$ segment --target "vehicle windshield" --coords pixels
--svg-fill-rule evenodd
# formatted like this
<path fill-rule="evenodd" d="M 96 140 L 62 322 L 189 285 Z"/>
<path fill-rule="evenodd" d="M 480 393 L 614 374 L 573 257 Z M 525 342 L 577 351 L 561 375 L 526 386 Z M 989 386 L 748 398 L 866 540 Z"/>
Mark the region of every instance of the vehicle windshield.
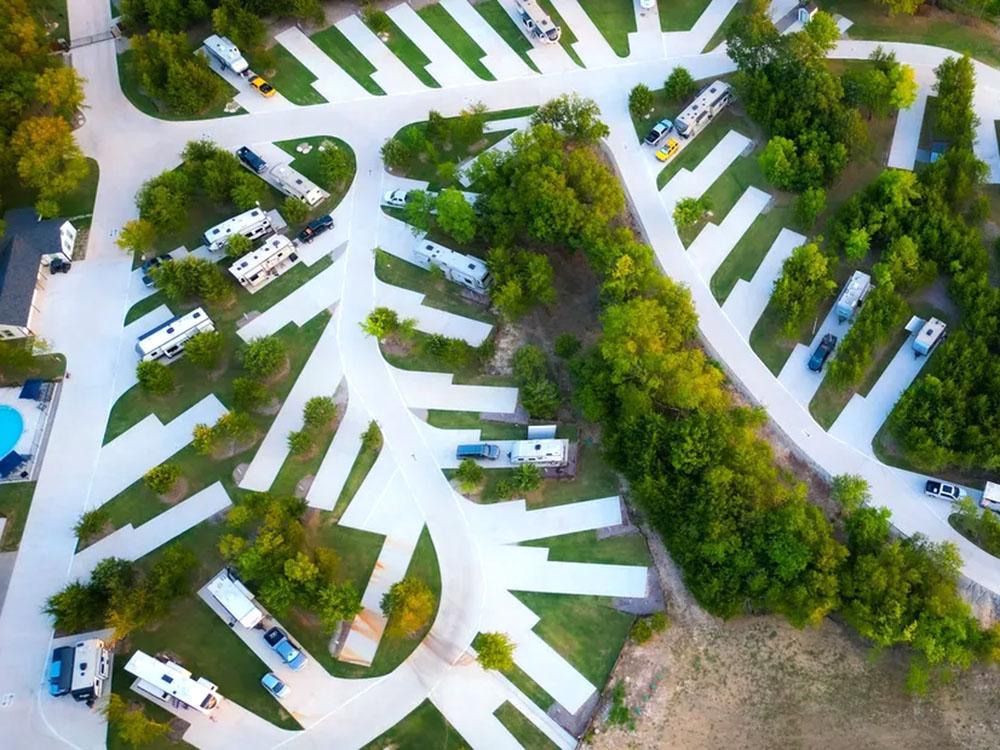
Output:
<path fill-rule="evenodd" d="M 546 34 L 550 40 L 555 41 L 559 38 L 559 32 L 555 28 L 547 30 Z"/>
<path fill-rule="evenodd" d="M 674 125 L 674 126 L 678 133 L 683 135 L 688 129 L 688 127 L 684 121 L 678 120 Z"/>

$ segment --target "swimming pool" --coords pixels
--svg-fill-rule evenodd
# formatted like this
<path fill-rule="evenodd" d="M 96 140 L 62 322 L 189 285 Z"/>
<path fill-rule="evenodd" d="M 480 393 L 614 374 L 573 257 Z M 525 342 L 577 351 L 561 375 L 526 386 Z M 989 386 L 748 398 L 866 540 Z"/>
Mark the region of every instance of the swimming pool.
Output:
<path fill-rule="evenodd" d="M 23 420 L 19 412 L 10 406 L 0 405 L 0 458 L 4 457 L 13 450 L 23 431 Z"/>

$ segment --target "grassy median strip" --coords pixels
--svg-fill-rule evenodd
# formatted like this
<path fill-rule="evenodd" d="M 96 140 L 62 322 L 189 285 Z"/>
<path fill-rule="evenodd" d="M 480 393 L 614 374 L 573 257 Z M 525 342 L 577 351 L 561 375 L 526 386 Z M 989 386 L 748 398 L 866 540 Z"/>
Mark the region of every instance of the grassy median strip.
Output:
<path fill-rule="evenodd" d="M 473 6 L 514 52 L 518 54 L 533 71 L 540 72 L 538 68 L 527 53 L 533 48 L 532 44 L 524 35 L 497 0 L 487 0 Z"/>
<path fill-rule="evenodd" d="M 557 746 L 510 702 L 504 702 L 494 713 L 495 717 L 505 726 L 525 750 L 557 750 Z"/>
<path fill-rule="evenodd" d="M 479 78 L 488 81 L 495 81 L 495 77 L 480 60 L 487 54 L 477 43 L 447 11 L 439 5 L 429 5 L 417 11 L 425 22 L 465 63 Z"/>
<path fill-rule="evenodd" d="M 388 748 L 397 748 L 401 750 L 417 749 L 450 750 L 466 750 L 469 746 L 429 700 L 425 700 L 401 721 L 367 745 L 361 750 L 384 750 Z"/>
<path fill-rule="evenodd" d="M 550 16 L 552 23 L 560 27 L 561 31 L 559 43 L 566 51 L 572 60 L 580 67 L 586 67 L 576 52 L 572 45 L 578 42 L 578 39 L 568 25 L 562 18 L 550 0 L 538 0 L 539 6 Z"/>
<path fill-rule="evenodd" d="M 274 71 L 271 75 L 270 81 L 277 91 L 290 101 L 300 105 L 311 105 L 324 103 L 328 101 L 311 85 L 317 80 L 315 75 L 292 54 L 280 44 L 276 44 L 270 49 L 275 61 L 274 66 Z"/>
<path fill-rule="evenodd" d="M 0 516 L 6 518 L 6 523 L 0 543 L 0 551 L 12 551 L 18 549 L 36 486 L 36 482 L 12 482 L 0 484 Z"/>
<path fill-rule="evenodd" d="M 386 24 L 389 30 L 388 37 L 384 43 L 416 76 L 424 85 L 434 88 L 440 88 L 440 85 L 425 68 L 431 61 L 422 51 L 387 15 Z"/>
<path fill-rule="evenodd" d="M 692 28 L 709 4 L 711 0 L 666 0 L 658 3 L 658 8 L 661 30 L 666 32 L 675 31 L 688 31 Z"/>
<path fill-rule="evenodd" d="M 618 56 L 627 58 L 629 51 L 628 34 L 637 31 L 635 14 L 633 4 L 625 0 L 578 0 L 581 6 Z"/>
<path fill-rule="evenodd" d="M 377 95 L 384 95 L 385 91 L 371 77 L 377 70 L 371 63 L 347 38 L 341 31 L 333 25 L 309 37 L 315 44 L 368 92 Z"/>

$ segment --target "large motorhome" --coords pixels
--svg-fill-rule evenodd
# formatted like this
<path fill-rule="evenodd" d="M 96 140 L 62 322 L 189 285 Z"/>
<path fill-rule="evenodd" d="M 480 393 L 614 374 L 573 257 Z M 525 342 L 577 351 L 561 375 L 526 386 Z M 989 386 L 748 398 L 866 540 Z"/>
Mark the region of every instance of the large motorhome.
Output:
<path fill-rule="evenodd" d="M 443 271 L 446 278 L 481 294 L 487 294 L 492 281 L 488 266 L 481 259 L 460 253 L 422 238 L 415 244 L 414 254 L 418 264 L 425 268 L 438 267 Z"/>
<path fill-rule="evenodd" d="M 674 128 L 681 137 L 687 139 L 696 135 L 722 111 L 735 98 L 729 84 L 720 80 L 716 80 L 700 92 L 693 101 L 674 121 Z"/>
<path fill-rule="evenodd" d="M 934 348 L 945 338 L 947 326 L 944 322 L 936 318 L 932 317 L 923 324 L 920 330 L 915 337 L 912 344 L 912 348 L 917 356 L 929 355 Z"/>
<path fill-rule="evenodd" d="M 197 333 L 215 331 L 214 323 L 201 307 L 182 315 L 173 318 L 139 337 L 135 347 L 136 352 L 143 361 L 151 361 L 164 357 L 171 360 L 183 351 L 185 342 Z"/>
<path fill-rule="evenodd" d="M 258 248 L 244 255 L 229 267 L 229 271 L 245 289 L 252 293 L 262 288 L 291 268 L 298 262 L 299 258 L 291 241 L 283 235 L 276 235 L 269 238 Z"/>
<path fill-rule="evenodd" d="M 248 70 L 249 66 L 239 49 L 228 38 L 213 34 L 205 39 L 203 44 L 208 54 L 225 68 L 237 74 L 241 74 Z"/>
<path fill-rule="evenodd" d="M 204 233 L 203 239 L 209 250 L 214 252 L 223 249 L 227 244 L 230 237 L 240 234 L 252 240 L 265 236 L 273 232 L 273 226 L 265 211 L 258 206 L 223 222 L 211 228 Z"/>
<path fill-rule="evenodd" d="M 559 41 L 561 34 L 561 28 L 553 23 L 550 17 L 538 4 L 536 0 L 515 0 L 515 7 L 522 23 L 533 39 L 537 39 L 545 43 L 555 43 Z"/>
<path fill-rule="evenodd" d="M 136 651 L 125 666 L 125 670 L 138 678 L 133 686 L 137 690 L 168 705 L 192 708 L 208 716 L 218 704 L 219 699 L 217 686 L 202 678 L 192 679 L 190 671 L 171 661 L 162 661 L 141 651 Z"/>
<path fill-rule="evenodd" d="M 223 570 L 207 586 L 208 590 L 224 609 L 230 614 L 234 621 L 246 628 L 253 628 L 263 619 L 264 614 L 253 602 L 253 595 L 240 581 L 231 577 L 227 571 Z"/>
<path fill-rule="evenodd" d="M 836 303 L 836 312 L 839 322 L 844 322 L 853 318 L 854 314 L 861 305 L 872 288 L 871 277 L 865 272 L 857 270 L 851 276 Z"/>
<path fill-rule="evenodd" d="M 96 639 L 88 639 L 71 646 L 62 646 L 53 650 L 49 675 L 49 691 L 52 696 L 59 696 L 69 694 L 78 701 L 91 703 L 102 695 L 105 682 L 111 678 L 110 653 L 103 641 Z"/>
<path fill-rule="evenodd" d="M 287 164 L 280 164 L 272 167 L 270 173 L 278 188 L 288 196 L 302 200 L 310 206 L 315 206 L 328 196 L 326 192 L 292 168 Z"/>
<path fill-rule="evenodd" d="M 537 439 L 517 441 L 512 444 L 509 456 L 512 464 L 532 463 L 544 467 L 558 467 L 565 466 L 569 459 L 569 441 L 565 439 Z"/>

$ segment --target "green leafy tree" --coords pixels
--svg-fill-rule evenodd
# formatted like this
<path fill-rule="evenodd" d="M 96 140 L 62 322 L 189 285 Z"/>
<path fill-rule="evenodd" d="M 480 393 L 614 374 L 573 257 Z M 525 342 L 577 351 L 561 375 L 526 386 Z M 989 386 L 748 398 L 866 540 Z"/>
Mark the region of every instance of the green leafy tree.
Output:
<path fill-rule="evenodd" d="M 474 208 L 459 190 L 449 188 L 442 191 L 436 199 L 437 214 L 436 219 L 437 225 L 445 232 L 460 243 L 469 243 L 476 235 L 476 217 Z"/>
<path fill-rule="evenodd" d="M 168 298 L 175 301 L 181 301 L 200 298 L 210 302 L 223 303 L 232 297 L 233 293 L 231 284 L 225 277 L 219 266 L 209 260 L 189 255 L 184 259 L 162 264 L 150 272 L 157 287 L 163 290 Z"/>
<path fill-rule="evenodd" d="M 304 456 L 313 450 L 314 446 L 314 439 L 310 432 L 303 430 L 298 431 L 290 431 L 287 437 L 287 442 L 290 453 L 295 456 Z"/>
<path fill-rule="evenodd" d="M 332 398 L 327 396 L 316 396 L 309 399 L 305 404 L 303 408 L 303 419 L 306 428 L 313 430 L 323 429 L 327 427 L 335 417 L 337 412 L 337 408 L 336 404 Z"/>
<path fill-rule="evenodd" d="M 629 98 L 629 108 L 630 112 L 634 118 L 641 118 L 647 116 L 652 110 L 654 106 L 654 98 L 651 90 L 644 84 L 638 84 L 630 91 Z"/>
<path fill-rule="evenodd" d="M 365 320 L 361 325 L 362 330 L 367 334 L 374 337 L 380 341 L 399 330 L 401 322 L 396 311 L 386 307 L 377 307 L 369 313 Z"/>
<path fill-rule="evenodd" d="M 555 417 L 562 400 L 556 383 L 548 379 L 537 379 L 529 382 L 521 386 L 519 395 L 521 402 L 525 409 L 532 418 L 550 419 Z"/>
<path fill-rule="evenodd" d="M 167 735 L 170 729 L 169 724 L 150 719 L 141 707 L 131 706 L 117 694 L 112 693 L 108 703 L 104 709 L 104 713 L 118 737 L 123 743 L 132 747 L 140 747 L 148 745 Z"/>
<path fill-rule="evenodd" d="M 833 479 L 831 486 L 831 497 L 849 514 L 854 512 L 863 506 L 871 503 L 871 497 L 869 485 L 863 477 L 856 475 L 837 475 Z"/>
<path fill-rule="evenodd" d="M 458 481 L 460 490 L 466 493 L 474 492 L 480 485 L 485 477 L 485 470 L 471 458 L 465 458 L 460 464 L 456 472 L 455 476 Z"/>
<path fill-rule="evenodd" d="M 144 482 L 148 488 L 158 495 L 164 495 L 170 492 L 181 477 L 181 471 L 178 465 L 171 463 L 164 463 L 150 469 L 143 477 Z"/>
<path fill-rule="evenodd" d="M 232 386 L 233 398 L 233 405 L 237 410 L 248 413 L 257 411 L 267 404 L 272 400 L 271 394 L 263 383 L 252 377 L 238 377 L 233 380 Z"/>
<path fill-rule="evenodd" d="M 881 5 L 892 15 L 902 14 L 903 15 L 913 15 L 923 3 L 923 0 L 875 0 Z"/>
<path fill-rule="evenodd" d="M 99 624 L 103 616 L 103 603 L 92 589 L 80 581 L 75 581 L 47 599 L 44 611 L 54 619 L 55 626 L 58 630 L 68 632 L 82 632 L 93 628 L 95 624 Z"/>
<path fill-rule="evenodd" d="M 413 637 L 429 623 L 436 606 L 436 597 L 424 581 L 412 576 L 407 576 L 391 586 L 388 592 L 384 594 L 381 603 L 381 609 L 389 621 L 386 630 L 390 635 Z"/>
<path fill-rule="evenodd" d="M 800 194 L 795 201 L 794 210 L 796 218 L 801 228 L 807 230 L 813 227 L 817 218 L 826 208 L 826 191 L 821 187 L 809 187 Z"/>
<path fill-rule="evenodd" d="M 710 205 L 707 199 L 703 197 L 699 198 L 687 197 L 679 200 L 676 204 L 673 213 L 673 219 L 676 226 L 680 229 L 685 229 L 694 226 L 705 216 L 706 212 L 710 209 Z"/>
<path fill-rule="evenodd" d="M 253 377 L 263 379 L 275 374 L 285 363 L 287 359 L 286 347 L 281 339 L 275 336 L 268 336 L 252 339 L 240 355 L 243 368 Z"/>
<path fill-rule="evenodd" d="M 67 66 L 52 67 L 40 72 L 34 83 L 36 100 L 50 107 L 54 113 L 68 120 L 80 109 L 84 102 L 85 96 L 83 88 L 85 81 L 73 67 Z"/>
<path fill-rule="evenodd" d="M 441 184 L 445 185 L 449 185 L 453 184 L 457 181 L 459 174 L 458 166 L 452 161 L 445 161 L 438 164 L 435 171 L 437 177 L 437 181 Z"/>
<path fill-rule="evenodd" d="M 299 198 L 288 196 L 283 200 L 281 213 L 286 220 L 294 224 L 304 221 L 307 217 L 310 210 L 308 204 Z"/>
<path fill-rule="evenodd" d="M 368 0 L 363 6 L 362 11 L 362 17 L 366 25 L 377 35 L 388 34 L 392 27 L 392 23 L 387 13 Z"/>
<path fill-rule="evenodd" d="M 667 78 L 664 85 L 664 94 L 668 100 L 675 101 L 680 101 L 685 99 L 693 93 L 695 87 L 695 83 L 689 71 L 685 68 L 681 66 L 677 66 L 672 69 L 670 74 Z"/>
<path fill-rule="evenodd" d="M 340 146 L 331 141 L 325 141 L 320 144 L 319 159 L 319 168 L 326 188 L 334 188 L 341 185 L 351 178 L 355 170 L 354 157 L 348 149 Z"/>
<path fill-rule="evenodd" d="M 140 361 L 136 369 L 136 375 L 139 386 L 144 392 L 154 395 L 162 395 L 172 392 L 175 387 L 175 379 L 173 371 L 159 361 Z"/>
<path fill-rule="evenodd" d="M 150 251 L 154 246 L 157 234 L 156 228 L 151 222 L 141 219 L 134 219 L 127 222 L 122 228 L 115 242 L 122 249 L 129 252 L 136 252 L 144 254 Z"/>
<path fill-rule="evenodd" d="M 810 242 L 796 248 L 783 264 L 781 274 L 775 283 L 772 298 L 785 321 L 784 326 L 785 333 L 790 336 L 794 335 L 800 325 L 816 313 L 816 309 L 822 300 L 832 295 L 836 288 L 836 284 L 831 275 L 829 258 L 822 252 L 816 242 Z"/>
<path fill-rule="evenodd" d="M 975 72 L 971 59 L 966 55 L 960 58 L 948 57 L 935 70 L 936 75 L 935 92 L 937 97 L 936 118 L 936 128 L 943 136 L 955 140 L 972 138 L 974 129 L 978 121 L 972 103 L 975 90 Z"/>
<path fill-rule="evenodd" d="M 500 632 L 487 632 L 480 635 L 476 642 L 477 661 L 484 669 L 505 672 L 513 668 L 514 664 L 513 657 L 515 646 L 507 634 Z"/>
<path fill-rule="evenodd" d="M 783 190 L 792 190 L 798 181 L 799 161 L 795 143 L 787 138 L 776 136 L 770 139 L 758 157 L 758 161 L 762 174 L 770 183 Z"/>
<path fill-rule="evenodd" d="M 610 131 L 607 125 L 600 120 L 600 109 L 594 100 L 581 97 L 575 93 L 563 95 L 547 102 L 538 108 L 532 116 L 531 121 L 532 125 L 543 123 L 548 124 L 572 140 L 582 143 L 593 143 L 607 136 Z"/>
<path fill-rule="evenodd" d="M 521 317 L 538 304 L 546 305 L 555 302 L 554 271 L 548 258 L 541 254 L 523 250 L 509 250 L 505 248 L 497 248 L 488 253 L 487 262 L 494 279 L 492 294 L 492 301 L 504 316 L 513 319 Z"/>
<path fill-rule="evenodd" d="M 436 203 L 435 199 L 424 190 L 412 190 L 407 195 L 407 200 L 403 210 L 403 218 L 410 226 L 415 235 L 422 231 L 426 232 L 430 228 L 432 215 Z"/>
<path fill-rule="evenodd" d="M 384 162 L 390 169 L 401 169 L 405 167 L 409 160 L 413 158 L 413 152 L 400 138 L 393 137 L 386 140 L 380 150 L 381 155 Z"/>
<path fill-rule="evenodd" d="M 188 211 L 193 200 L 194 186 L 185 172 L 178 170 L 169 170 L 145 182 L 136 196 L 136 203 L 139 209 L 140 218 L 149 222 L 160 232 L 166 233 L 179 231 L 186 223 Z"/>
<path fill-rule="evenodd" d="M 262 48 L 266 37 L 266 27 L 264 22 L 257 13 L 242 5 L 236 0 L 221 0 L 219 6 L 211 14 L 213 30 L 218 34 L 228 37 L 240 48 L 248 50 L 256 50 Z"/>
<path fill-rule="evenodd" d="M 370 451 L 380 449 L 383 442 L 382 433 L 376 421 L 372 420 L 369 424 L 365 431 L 361 436 L 361 442 L 362 450 Z"/>
<path fill-rule="evenodd" d="M 196 334 L 186 341 L 184 349 L 185 355 L 192 363 L 206 370 L 213 370 L 218 367 L 221 361 L 225 342 L 222 333 L 217 331 L 205 331 Z"/>
<path fill-rule="evenodd" d="M 75 188 L 89 174 L 89 167 L 74 139 L 69 125 L 64 118 L 52 116 L 38 116 L 23 120 L 10 138 L 8 148 L 8 158 L 13 159 L 19 181 L 24 185 L 36 191 L 41 200 L 56 204 L 61 197 Z"/>
<path fill-rule="evenodd" d="M 563 359 L 569 359 L 579 352 L 582 345 L 579 339 L 571 333 L 564 333 L 556 337 L 554 344 L 554 350 L 556 355 Z"/>
<path fill-rule="evenodd" d="M 541 471 L 537 465 L 530 463 L 525 463 L 517 466 L 514 470 L 511 481 L 515 489 L 526 493 L 537 489 L 541 484 Z"/>
<path fill-rule="evenodd" d="M 844 242 L 844 250 L 847 258 L 858 261 L 862 260 L 867 256 L 870 246 L 871 239 L 868 232 L 865 228 L 857 228 L 850 231 Z"/>
<path fill-rule="evenodd" d="M 97 508 L 84 512 L 74 526 L 74 531 L 78 540 L 83 541 L 89 540 L 103 530 L 105 526 L 110 520 L 110 516 L 105 508 Z"/>
<path fill-rule="evenodd" d="M 303 586 L 309 586 L 317 577 L 319 573 L 319 568 L 306 553 L 300 550 L 295 556 L 284 561 L 283 570 L 285 577 L 294 583 Z"/>
<path fill-rule="evenodd" d="M 149 95 L 164 102 L 168 108 L 181 114 L 192 115 L 203 112 L 220 99 L 224 91 L 222 79 L 210 69 L 204 57 L 193 54 L 185 32 L 172 33 L 153 29 L 147 35 L 137 34 L 130 38 L 130 65 L 136 78 Z"/>
<path fill-rule="evenodd" d="M 459 116 L 451 121 L 451 137 L 469 144 L 477 143 L 483 136 L 486 120 L 487 106 L 480 100 L 460 110 Z"/>
<path fill-rule="evenodd" d="M 348 582 L 343 584 L 330 584 L 320 589 L 317 595 L 317 613 L 324 628 L 328 632 L 333 632 L 341 622 L 353 620 L 362 610 L 361 597 L 352 583 Z"/>

